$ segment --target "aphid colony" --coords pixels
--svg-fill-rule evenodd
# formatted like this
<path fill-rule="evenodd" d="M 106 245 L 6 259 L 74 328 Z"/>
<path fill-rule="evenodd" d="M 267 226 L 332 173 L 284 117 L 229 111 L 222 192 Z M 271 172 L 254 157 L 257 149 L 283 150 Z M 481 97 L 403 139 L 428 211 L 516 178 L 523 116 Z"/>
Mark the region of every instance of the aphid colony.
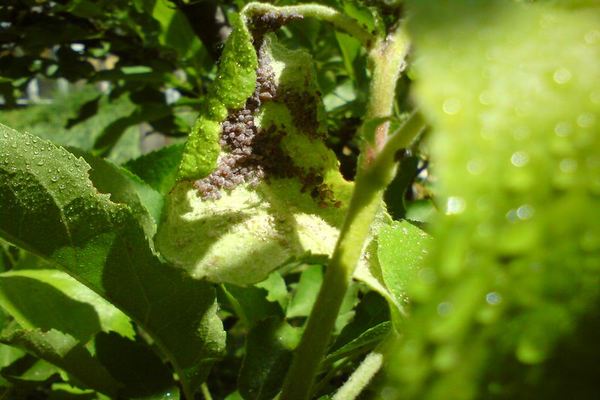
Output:
<path fill-rule="evenodd" d="M 303 131 L 311 137 L 315 137 L 318 124 L 314 96 L 278 88 L 275 82 L 275 76 L 263 37 L 266 32 L 274 30 L 291 20 L 302 18 L 298 16 L 267 13 L 252 19 L 254 41 L 258 56 L 258 67 L 256 73 L 256 87 L 252 96 L 247 100 L 244 108 L 231 112 L 221 126 L 220 145 L 224 152 L 220 155 L 216 169 L 208 176 L 194 183 L 202 200 L 220 200 L 222 190 L 231 190 L 240 185 L 247 184 L 253 187 L 270 177 L 289 178 L 298 177 L 302 184 L 301 192 L 310 192 L 311 196 L 323 207 L 330 205 L 339 207 L 339 203 L 333 198 L 333 193 L 323 182 L 323 177 L 317 172 L 304 170 L 294 165 L 293 161 L 281 148 L 280 143 L 286 132 L 273 125 L 259 129 L 255 124 L 255 117 L 263 103 L 274 101 L 281 101 L 290 109 L 295 123 L 302 127 Z M 307 114 L 300 117 L 296 114 Z"/>
<path fill-rule="evenodd" d="M 221 189 L 230 190 L 244 183 L 256 186 L 265 176 L 265 171 L 262 160 L 265 153 L 256 151 L 258 138 L 266 133 L 258 130 L 254 121 L 254 117 L 263 102 L 270 101 L 275 98 L 277 89 L 274 80 L 274 73 L 265 54 L 264 45 L 259 48 L 259 66 L 257 70 L 256 88 L 254 94 L 248 99 L 244 108 L 231 113 L 223 123 L 220 141 L 220 145 L 226 152 L 220 156 L 217 167 L 209 176 L 195 182 L 197 188 L 202 199 L 215 200 L 221 198 Z"/>

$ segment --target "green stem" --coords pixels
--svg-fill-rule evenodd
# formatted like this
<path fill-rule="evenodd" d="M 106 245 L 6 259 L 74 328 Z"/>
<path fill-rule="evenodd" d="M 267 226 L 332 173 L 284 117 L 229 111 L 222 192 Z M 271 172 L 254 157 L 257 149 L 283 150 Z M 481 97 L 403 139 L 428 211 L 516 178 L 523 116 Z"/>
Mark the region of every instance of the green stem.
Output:
<path fill-rule="evenodd" d="M 206 382 L 201 385 L 201 391 L 203 396 L 205 400 L 213 400 L 212 395 L 211 395 L 207 385 Z"/>
<path fill-rule="evenodd" d="M 251 2 L 246 5 L 241 11 L 241 15 L 246 18 L 251 16 L 265 14 L 271 12 L 283 15 L 298 15 L 304 17 L 310 17 L 331 23 L 335 28 L 346 32 L 360 41 L 365 47 L 369 48 L 372 43 L 374 38 L 372 34 L 352 18 L 338 11 L 333 8 L 317 4 L 305 4 L 285 6 L 280 7 L 265 3 Z"/>
<path fill-rule="evenodd" d="M 352 374 L 346 382 L 336 393 L 331 400 L 353 400 L 357 398 L 365 387 L 368 385 L 371 380 L 380 369 L 383 363 L 383 355 L 377 352 L 373 352 L 367 355 L 367 356 L 356 370 Z"/>
<path fill-rule="evenodd" d="M 418 114 L 414 114 L 400 130 L 388 140 L 389 122 L 383 122 L 374 127 L 373 140 L 366 140 L 361 158 L 350 205 L 331 260 L 328 266 L 322 286 L 290 368 L 286 376 L 281 395 L 279 400 L 304 400 L 308 398 L 321 361 L 329 344 L 331 335 L 339 309 L 370 232 L 371 225 L 382 204 L 383 192 L 393 177 L 396 167 L 394 155 L 399 148 L 405 147 L 422 131 L 422 120 Z M 403 67 L 409 44 L 403 29 L 399 27 L 387 38 L 378 42 L 370 53 L 373 70 L 367 113 L 363 127 L 375 119 L 390 118 L 395 96 L 395 84 Z"/>

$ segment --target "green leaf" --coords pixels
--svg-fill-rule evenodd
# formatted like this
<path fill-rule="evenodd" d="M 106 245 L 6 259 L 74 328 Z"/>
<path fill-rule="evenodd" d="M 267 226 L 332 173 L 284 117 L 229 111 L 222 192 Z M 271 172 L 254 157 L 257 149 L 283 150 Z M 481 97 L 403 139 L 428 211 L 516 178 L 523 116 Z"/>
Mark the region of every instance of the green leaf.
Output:
<path fill-rule="evenodd" d="M 0 274 L 0 306 L 13 316 L 20 326 L 26 329 L 40 328 L 44 331 L 54 329 L 70 335 L 80 342 L 85 344 L 97 333 L 101 331 L 114 331 L 131 338 L 134 334 L 131 322 L 124 314 L 94 292 L 63 272 L 52 270 L 21 270 L 7 272 Z"/>
<path fill-rule="evenodd" d="M 391 225 L 383 226 L 379 232 L 377 240 L 377 255 L 385 284 L 398 303 L 402 303 L 406 302 L 407 290 L 408 285 L 416 278 L 419 271 L 423 266 L 425 258 L 432 241 L 431 237 L 417 227 L 405 221 L 399 222 L 395 222 Z"/>
<path fill-rule="evenodd" d="M 53 329 L 44 332 L 39 329 L 18 329 L 5 333 L 0 336 L 0 342 L 19 347 L 65 370 L 70 371 L 72 378 L 77 382 L 106 394 L 116 396 L 122 386 L 111 375 L 78 340 L 69 335 Z"/>
<path fill-rule="evenodd" d="M 318 265 L 310 266 L 301 274 L 300 279 L 295 288 L 286 312 L 286 318 L 304 317 L 308 317 L 313 307 L 323 280 L 323 267 Z"/>
<path fill-rule="evenodd" d="M 13 367 L 2 370 L 1 375 L 14 384 L 26 384 L 30 383 L 37 384 L 48 381 L 52 377 L 59 374 L 60 370 L 55 366 L 43 360 L 36 360 L 30 365 L 26 366 L 24 371 L 15 371 L 22 368 L 13 368 L 18 366 L 13 364 Z"/>
<path fill-rule="evenodd" d="M 0 236 L 53 261 L 71 275 L 108 300 L 124 312 L 147 332 L 174 367 L 189 397 L 205 378 L 213 359 L 221 353 L 224 345 L 224 334 L 220 320 L 216 317 L 215 292 L 209 284 L 192 279 L 183 272 L 161 262 L 152 252 L 141 225 L 129 206 L 110 201 L 108 195 L 98 193 L 88 178 L 89 165 L 66 151 L 34 136 L 0 126 L 0 149 L 10 149 L 10 154 L 4 151 L 0 157 Z"/>
<path fill-rule="evenodd" d="M 253 326 L 260 321 L 272 316 L 282 316 L 282 309 L 275 303 L 268 301 L 265 290 L 253 286 L 247 287 L 242 287 L 226 284 L 221 286 L 225 293 L 235 312 L 248 328 Z"/>
<path fill-rule="evenodd" d="M 154 6 L 151 12 L 153 18 L 159 22 L 161 29 L 158 39 L 160 43 L 168 48 L 175 49 L 181 59 L 194 59 L 198 66 L 201 65 L 207 56 L 206 50 L 191 27 L 189 22 L 184 13 L 177 8 L 174 4 L 166 0 L 158 0 L 154 2 Z"/>
<path fill-rule="evenodd" d="M 355 308 L 355 314 L 352 320 L 340 333 L 331 347 L 330 352 L 335 351 L 357 338 L 369 329 L 384 322 L 388 322 L 390 318 L 389 308 L 384 298 L 376 292 L 370 291 L 363 296 L 360 302 Z"/>
<path fill-rule="evenodd" d="M 353 354 L 366 352 L 372 349 L 384 339 L 389 334 L 392 329 L 392 325 L 390 321 L 386 321 L 367 329 L 357 337 L 329 354 L 327 356 L 323 361 L 324 364 L 328 364 L 335 361 Z"/>
<path fill-rule="evenodd" d="M 125 395 L 145 396 L 170 390 L 174 385 L 170 372 L 156 355 L 151 352 L 148 347 L 131 340 L 134 334 L 131 322 L 124 314 L 98 295 L 65 273 L 55 270 L 20 270 L 0 274 L 0 305 L 9 312 L 24 329 L 19 331 L 28 337 L 36 335 L 30 331 L 38 328 L 45 332 L 54 330 L 77 341 L 77 347 L 86 346 L 92 357 L 85 356 L 82 350 L 78 350 L 90 369 L 106 370 L 121 386 L 119 392 Z M 37 356 L 50 362 L 55 363 L 69 373 L 77 377 L 79 373 L 77 364 L 69 362 L 66 358 L 57 360 L 56 353 L 60 353 L 60 349 L 41 349 L 42 344 L 50 348 L 54 343 L 44 339 L 44 335 L 37 335 L 35 340 L 10 342 L 20 345 Z M 82 377 L 81 382 L 99 391 L 106 390 L 102 382 L 98 382 L 89 377 Z M 133 371 L 143 370 L 143 377 Z"/>
<path fill-rule="evenodd" d="M 300 337 L 300 329 L 291 326 L 277 318 L 270 318 L 260 323 L 249 332 L 246 343 L 246 355 L 243 362 L 238 380 L 238 389 L 245 400 L 270 400 L 274 398 L 281 388 L 286 373 L 292 358 L 292 351 L 298 344 Z"/>
<path fill-rule="evenodd" d="M 126 169 L 118 166 L 107 160 L 96 157 L 88 153 L 74 149 L 70 151 L 76 156 L 82 157 L 90 166 L 89 176 L 95 188 L 101 192 L 110 194 L 112 202 L 125 204 L 129 206 L 138 220 L 142 221 L 147 236 L 152 237 L 156 231 L 156 227 L 161 218 L 161 214 L 163 206 L 163 196 Z"/>
<path fill-rule="evenodd" d="M 0 370 L 1 370 L 10 365 L 14 362 L 23 357 L 26 353 L 21 350 L 14 347 L 3 344 L 0 344 Z"/>
<path fill-rule="evenodd" d="M 177 173 L 178 166 L 181 160 L 184 145 L 180 144 L 175 144 L 144 155 L 140 157 L 127 162 L 123 167 L 134 173 L 155 190 L 164 195 L 172 188 L 175 182 Z"/>
<path fill-rule="evenodd" d="M 263 102 L 253 115 L 254 125 L 257 129 L 257 138 L 254 151 L 264 153 L 261 166 L 269 179 L 242 183 L 231 189 L 219 189 L 220 199 L 203 196 L 198 187 L 191 182 L 179 182 L 167 196 L 164 217 L 156 236 L 157 247 L 165 258 L 189 271 L 194 277 L 243 286 L 263 281 L 272 271 L 290 261 L 310 254 L 327 256 L 332 253 L 349 201 L 352 184 L 344 180 L 339 171 L 338 160 L 323 140 L 325 134 L 324 113 L 315 79 L 315 72 L 311 56 L 303 50 L 288 50 L 270 36 L 265 39 L 261 52 L 262 79 L 270 79 L 280 95 Z M 224 148 L 220 158 L 232 156 L 231 149 Z M 217 136 L 222 131 L 218 123 Z M 219 167 L 226 170 L 222 160 Z M 272 76 L 265 72 L 272 68 Z M 212 146 L 209 141 L 201 146 Z M 241 173 L 231 171 L 230 176 Z"/>
<path fill-rule="evenodd" d="M 267 301 L 276 302 L 280 305 L 282 310 L 286 310 L 289 300 L 289 295 L 287 289 L 286 283 L 282 276 L 278 271 L 275 271 L 269 275 L 267 279 L 263 281 L 256 284 L 255 286 L 259 288 L 265 289 L 268 293 L 266 297 Z"/>

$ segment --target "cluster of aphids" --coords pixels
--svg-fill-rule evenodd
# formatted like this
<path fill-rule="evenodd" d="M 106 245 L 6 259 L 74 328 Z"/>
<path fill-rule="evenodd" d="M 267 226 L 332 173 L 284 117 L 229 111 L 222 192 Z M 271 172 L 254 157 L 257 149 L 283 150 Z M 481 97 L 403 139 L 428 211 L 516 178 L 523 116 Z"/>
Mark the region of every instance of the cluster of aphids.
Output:
<path fill-rule="evenodd" d="M 275 98 L 277 90 L 274 73 L 268 62 L 268 58 L 265 53 L 264 46 L 259 48 L 259 66 L 257 70 L 257 79 L 255 92 L 247 101 L 244 108 L 230 113 L 228 117 L 222 124 L 222 130 L 220 140 L 221 147 L 226 151 L 219 159 L 217 168 L 208 176 L 194 183 L 202 199 L 215 200 L 221 198 L 221 189 L 230 190 L 244 183 L 256 186 L 265 176 L 265 172 L 262 152 L 257 152 L 257 143 L 260 133 L 255 124 L 254 117 L 263 102 L 270 101 Z"/>
<path fill-rule="evenodd" d="M 302 183 L 302 192 L 310 192 L 311 196 L 323 207 L 330 205 L 339 206 L 333 197 L 333 193 L 323 182 L 322 176 L 313 172 L 306 172 L 295 166 L 292 159 L 282 151 L 280 144 L 285 132 L 278 132 L 274 125 L 260 130 L 256 127 L 254 118 L 263 103 L 276 100 L 278 93 L 274 72 L 269 63 L 269 57 L 263 44 L 264 33 L 274 30 L 291 20 L 302 17 L 291 15 L 284 15 L 280 13 L 266 13 L 254 19 L 252 25 L 258 56 L 258 62 L 256 88 L 252 96 L 247 100 L 244 108 L 230 113 L 222 125 L 220 144 L 225 151 L 219 158 L 217 168 L 208 176 L 194 183 L 203 201 L 221 199 L 221 190 L 231 190 L 244 183 L 254 186 L 271 176 L 292 178 L 297 176 Z M 316 121 L 316 113 L 309 113 L 312 118 Z M 281 96 L 288 96 L 288 92 L 284 91 Z M 285 99 L 281 99 L 285 104 L 290 103 Z M 298 112 L 307 111 L 298 109 Z"/>

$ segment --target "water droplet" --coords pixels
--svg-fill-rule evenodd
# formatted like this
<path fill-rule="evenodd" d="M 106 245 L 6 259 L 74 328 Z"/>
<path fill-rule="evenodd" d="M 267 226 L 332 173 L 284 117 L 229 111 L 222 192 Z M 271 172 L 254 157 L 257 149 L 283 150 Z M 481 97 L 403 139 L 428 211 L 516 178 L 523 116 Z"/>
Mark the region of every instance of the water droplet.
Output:
<path fill-rule="evenodd" d="M 437 312 L 440 316 L 444 316 L 448 315 L 453 311 L 453 307 L 451 303 L 449 302 L 441 302 L 443 303 L 439 303 L 437 307 Z"/>
<path fill-rule="evenodd" d="M 533 207 L 530 205 L 526 204 L 519 206 L 516 212 L 517 217 L 521 220 L 525 220 L 530 219 L 533 215 L 535 211 Z"/>
<path fill-rule="evenodd" d="M 44 162 L 45 161 L 41 160 L 37 162 L 38 167 L 39 166 L 43 166 L 44 164 Z"/>
<path fill-rule="evenodd" d="M 32 140 L 35 145 L 38 141 L 39 140 L 35 138 Z"/>
<path fill-rule="evenodd" d="M 561 122 L 557 124 L 556 125 L 554 131 L 556 135 L 561 137 L 565 137 L 571 134 L 572 132 L 572 127 L 570 123 L 568 122 Z"/>
<path fill-rule="evenodd" d="M 499 293 L 495 292 L 490 292 L 486 294 L 486 302 L 491 305 L 496 305 L 500 303 L 501 303 L 502 299 L 501 295 Z"/>
<path fill-rule="evenodd" d="M 591 113 L 583 113 L 578 116 L 577 121 L 577 125 L 582 128 L 587 128 L 592 127 L 595 123 L 595 116 Z"/>
<path fill-rule="evenodd" d="M 52 176 L 51 179 L 52 182 L 56 182 L 60 179 L 56 176 Z"/>
<path fill-rule="evenodd" d="M 518 167 L 522 167 L 526 165 L 529 161 L 529 157 L 526 152 L 520 151 L 516 151 L 518 152 L 513 153 L 511 157 L 511 162 L 514 166 Z"/>
<path fill-rule="evenodd" d="M 444 101 L 443 106 L 443 110 L 446 114 L 451 115 L 455 115 L 461 111 L 462 107 L 462 103 L 460 99 L 454 98 L 449 98 Z"/>
<path fill-rule="evenodd" d="M 569 82 L 572 78 L 572 73 L 567 69 L 563 67 L 557 69 L 554 73 L 553 78 L 556 83 L 561 84 L 565 84 Z"/>
<path fill-rule="evenodd" d="M 64 184 L 60 184 L 59 187 L 60 191 L 61 190 L 65 189 L 65 185 Z"/>
<path fill-rule="evenodd" d="M 39 151 L 36 150 L 32 153 L 37 156 L 38 154 L 39 156 Z"/>
<path fill-rule="evenodd" d="M 459 214 L 463 212 L 464 212 L 465 208 L 466 208 L 466 204 L 465 200 L 461 197 L 456 196 L 452 196 L 448 198 L 447 203 L 446 210 L 446 214 L 451 215 Z"/>
<path fill-rule="evenodd" d="M 591 30 L 585 34 L 584 39 L 586 43 L 591 45 L 597 43 L 600 39 L 600 30 Z"/>
<path fill-rule="evenodd" d="M 560 170 L 565 173 L 572 173 L 576 171 L 577 169 L 577 160 L 573 159 L 564 159 L 560 161 L 559 166 Z"/>

